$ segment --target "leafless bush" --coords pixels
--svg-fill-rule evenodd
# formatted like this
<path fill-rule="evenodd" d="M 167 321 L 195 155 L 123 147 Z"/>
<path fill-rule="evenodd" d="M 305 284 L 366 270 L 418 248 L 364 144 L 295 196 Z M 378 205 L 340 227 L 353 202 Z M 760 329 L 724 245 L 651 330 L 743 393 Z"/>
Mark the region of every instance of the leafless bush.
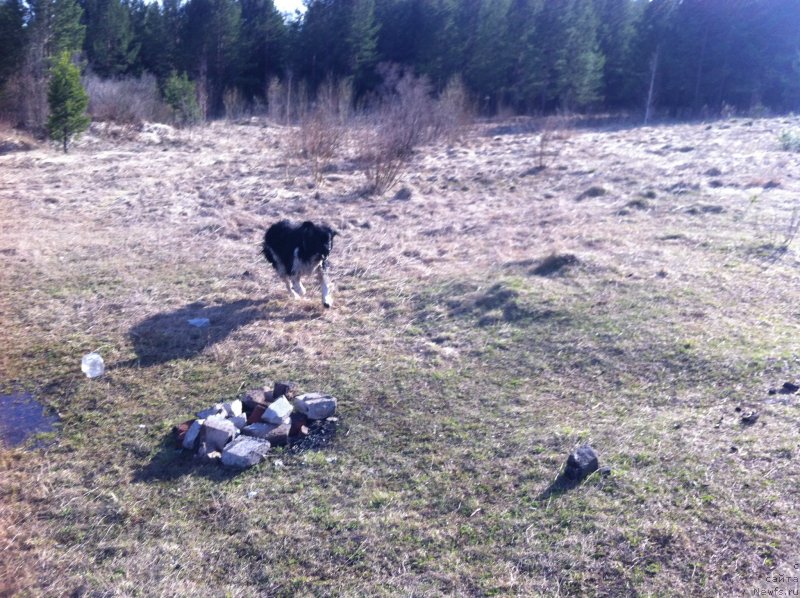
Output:
<path fill-rule="evenodd" d="M 538 151 L 538 169 L 544 169 L 547 167 L 549 158 L 557 157 L 560 153 L 559 142 L 565 141 L 570 137 L 571 131 L 571 123 L 568 117 L 564 115 L 552 115 L 542 119 L 539 127 L 540 137 Z"/>
<path fill-rule="evenodd" d="M 312 174 L 317 185 L 322 182 L 323 174 L 340 148 L 344 139 L 350 111 L 348 100 L 352 95 L 351 86 L 345 83 L 339 84 L 330 81 L 323 84 L 318 91 L 316 103 L 299 117 L 300 129 L 298 138 L 300 154 L 309 161 Z"/>
<path fill-rule="evenodd" d="M 83 84 L 89 96 L 89 111 L 94 121 L 109 121 L 121 124 L 140 124 L 144 122 L 167 122 L 169 118 L 169 110 L 161 100 L 155 76 L 146 74 L 139 78 L 103 79 L 91 73 L 83 77 Z"/>
<path fill-rule="evenodd" d="M 45 127 L 49 111 L 47 100 L 48 75 L 46 69 L 41 66 L 42 60 L 35 55 L 35 48 L 28 48 L 22 69 L 9 78 L 0 93 L 0 113 L 3 119 L 13 123 L 17 126 L 38 136 L 43 136 L 47 132 Z"/>
<path fill-rule="evenodd" d="M 368 182 L 366 192 L 373 194 L 380 194 L 390 189 L 395 184 L 402 173 L 410 156 L 402 151 L 402 139 L 395 135 L 391 135 L 386 127 L 368 127 L 361 131 L 360 142 L 369 148 L 362 155 L 365 162 L 365 172 Z"/>
<path fill-rule="evenodd" d="M 370 112 L 358 137 L 358 141 L 368 180 L 368 192 L 381 194 L 391 188 L 396 182 L 417 146 L 453 135 L 466 121 L 468 110 L 467 96 L 462 83 L 455 78 L 440 96 L 439 101 L 433 98 L 431 86 L 426 77 L 418 77 L 409 72 L 402 72 L 397 66 L 381 66 L 384 81 L 377 104 Z"/>
<path fill-rule="evenodd" d="M 433 137 L 445 139 L 452 142 L 459 138 L 465 128 L 474 118 L 474 109 L 471 105 L 466 87 L 460 75 L 456 75 L 450 79 L 444 89 L 440 94 L 436 103 L 433 122 Z"/>
<path fill-rule="evenodd" d="M 276 76 L 270 79 L 267 88 L 267 107 L 269 119 L 275 122 L 286 124 L 287 120 L 287 96 L 286 87 Z"/>
<path fill-rule="evenodd" d="M 800 231 L 800 207 L 794 206 L 790 214 L 772 214 L 766 218 L 759 213 L 754 227 L 760 240 L 756 247 L 754 254 L 761 259 L 767 268 L 780 261 L 789 251 L 790 247 L 795 241 Z M 757 198 L 751 199 L 751 205 L 755 205 Z"/>
<path fill-rule="evenodd" d="M 234 87 L 226 90 L 223 96 L 223 103 L 225 111 L 225 116 L 228 121 L 234 121 L 239 120 L 247 115 L 248 111 L 247 103 L 239 89 Z"/>

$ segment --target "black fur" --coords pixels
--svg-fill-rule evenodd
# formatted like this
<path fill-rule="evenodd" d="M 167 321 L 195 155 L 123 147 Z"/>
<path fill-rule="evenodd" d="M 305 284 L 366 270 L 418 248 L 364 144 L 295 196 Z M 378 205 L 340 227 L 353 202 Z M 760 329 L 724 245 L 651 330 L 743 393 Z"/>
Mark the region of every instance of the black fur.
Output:
<path fill-rule="evenodd" d="M 327 225 L 317 225 L 309 221 L 299 224 L 283 220 L 269 227 L 265 234 L 263 246 L 263 252 L 265 257 L 287 284 L 287 288 L 292 292 L 292 279 L 298 282 L 294 289 L 302 288 L 298 278 L 317 272 L 323 287 L 323 305 L 330 306 L 325 296 L 325 287 L 329 282 L 327 278 L 328 258 L 333 247 L 333 239 L 338 233 Z"/>

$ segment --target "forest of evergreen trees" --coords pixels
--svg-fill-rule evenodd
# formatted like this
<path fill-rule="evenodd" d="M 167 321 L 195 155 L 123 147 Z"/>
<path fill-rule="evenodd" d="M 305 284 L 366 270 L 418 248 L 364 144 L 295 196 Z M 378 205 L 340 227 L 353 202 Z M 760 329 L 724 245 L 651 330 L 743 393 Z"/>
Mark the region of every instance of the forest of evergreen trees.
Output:
<path fill-rule="evenodd" d="M 800 0 L 308 0 L 305 13 L 286 20 L 269 0 L 1 0 L 0 11 L 0 102 L 8 106 L 24 97 L 26 120 L 35 121 L 46 106 L 37 106 L 52 58 L 67 49 L 84 68 L 103 78 L 137 77 L 150 72 L 162 85 L 173 74 L 185 74 L 196 83 L 205 117 L 224 116 L 226 94 L 233 90 L 250 106 L 266 106 L 269 81 L 302 82 L 310 94 L 326 79 L 352 81 L 356 101 L 363 100 L 381 84 L 380 63 L 399 64 L 428 77 L 434 89 L 442 89 L 454 75 L 460 76 L 481 112 L 545 113 L 555 111 L 643 111 L 648 103 L 660 114 L 681 117 L 716 114 L 729 110 L 786 112 L 800 110 Z"/>

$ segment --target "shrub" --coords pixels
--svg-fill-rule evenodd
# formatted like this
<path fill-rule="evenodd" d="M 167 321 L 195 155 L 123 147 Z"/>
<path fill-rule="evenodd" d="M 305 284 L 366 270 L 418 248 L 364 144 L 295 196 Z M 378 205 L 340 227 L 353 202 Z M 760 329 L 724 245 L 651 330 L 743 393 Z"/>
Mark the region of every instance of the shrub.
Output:
<path fill-rule="evenodd" d="M 329 81 L 320 86 L 315 104 L 305 113 L 300 117 L 299 148 L 300 154 L 309 161 L 312 174 L 317 185 L 321 182 L 324 171 L 340 148 L 345 136 L 347 123 L 349 116 L 349 98 L 352 97 L 351 87 L 349 83 L 336 84 Z"/>
<path fill-rule="evenodd" d="M 380 194 L 391 188 L 396 182 L 413 153 L 415 147 L 445 137 L 453 137 L 466 122 L 469 114 L 467 96 L 462 83 L 457 78 L 451 81 L 436 101 L 433 97 L 431 86 L 426 77 L 417 77 L 409 72 L 402 73 L 396 66 L 380 66 L 384 81 L 379 100 L 367 119 L 367 125 L 360 133 L 359 140 L 362 157 L 366 164 L 365 170 L 368 180 L 367 192 Z"/>
<path fill-rule="evenodd" d="M 197 90 L 194 82 L 190 81 L 185 73 L 178 75 L 174 72 L 165 83 L 163 95 L 166 102 L 172 110 L 174 122 L 179 125 L 190 125 L 199 122 L 201 115 L 197 99 Z"/>
<path fill-rule="evenodd" d="M 473 120 L 474 110 L 471 105 L 466 87 L 460 75 L 456 75 L 450 79 L 444 89 L 440 94 L 435 106 L 432 125 L 434 138 L 444 138 L 451 142 L 458 138 L 463 130 Z"/>
<path fill-rule="evenodd" d="M 48 102 L 50 110 L 47 126 L 51 138 L 63 144 L 63 152 L 67 152 L 68 144 L 71 138 L 87 129 L 91 121 L 86 112 L 89 100 L 87 93 L 82 87 L 78 68 L 72 63 L 68 52 L 63 52 L 55 62 L 51 72 L 51 78 L 48 90 Z"/>
<path fill-rule="evenodd" d="M 800 152 L 800 134 L 794 131 L 784 131 L 779 136 L 779 141 L 783 150 L 798 153 Z"/>
<path fill-rule="evenodd" d="M 364 119 L 364 125 L 359 132 L 358 141 L 361 157 L 365 164 L 365 171 L 368 181 L 366 192 L 380 194 L 390 189 L 397 181 L 406 163 L 412 154 L 413 148 L 431 138 L 434 106 L 429 83 L 426 78 L 418 78 L 410 73 L 401 73 L 398 67 L 383 65 L 379 67 L 384 80 L 378 101 Z"/>
<path fill-rule="evenodd" d="M 560 152 L 559 148 L 555 147 L 559 142 L 566 141 L 570 135 L 570 121 L 566 116 L 560 115 L 552 115 L 542 119 L 539 127 L 540 137 L 538 152 L 538 168 L 541 170 L 545 169 L 550 158 L 558 156 Z"/>
<path fill-rule="evenodd" d="M 103 79 L 93 74 L 88 74 L 83 79 L 89 98 L 89 112 L 95 121 L 109 121 L 121 124 L 140 124 L 144 122 L 166 122 L 169 117 L 168 109 L 161 100 L 156 79 L 153 75 L 146 74 L 138 78 Z"/>
<path fill-rule="evenodd" d="M 223 96 L 223 103 L 225 111 L 225 118 L 230 121 L 235 121 L 240 119 L 247 115 L 248 110 L 247 103 L 239 89 L 234 87 L 226 90 Z"/>

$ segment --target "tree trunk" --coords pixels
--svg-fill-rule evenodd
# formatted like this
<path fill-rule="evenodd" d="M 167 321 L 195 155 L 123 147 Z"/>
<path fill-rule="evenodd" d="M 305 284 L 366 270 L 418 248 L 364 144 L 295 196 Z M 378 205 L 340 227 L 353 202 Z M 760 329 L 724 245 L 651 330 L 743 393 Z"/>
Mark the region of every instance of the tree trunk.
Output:
<path fill-rule="evenodd" d="M 651 62 L 651 76 L 647 100 L 644 124 L 647 125 L 651 116 L 655 82 L 659 56 L 660 46 L 658 46 Z"/>
<path fill-rule="evenodd" d="M 67 152 L 68 140 L 68 132 L 66 127 L 65 127 L 63 135 L 63 151 L 66 155 Z"/>

